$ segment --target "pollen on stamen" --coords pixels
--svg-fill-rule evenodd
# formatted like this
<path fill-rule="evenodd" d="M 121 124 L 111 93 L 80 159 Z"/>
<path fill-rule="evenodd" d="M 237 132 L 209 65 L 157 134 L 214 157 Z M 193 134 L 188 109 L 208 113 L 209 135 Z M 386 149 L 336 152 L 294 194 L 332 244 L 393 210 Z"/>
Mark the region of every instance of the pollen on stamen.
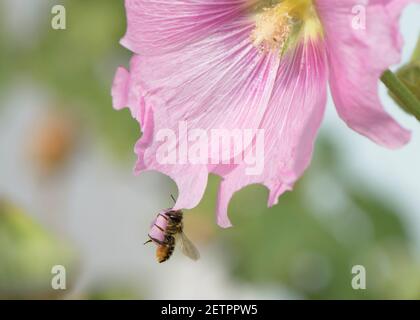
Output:
<path fill-rule="evenodd" d="M 260 51 L 265 52 L 273 50 L 277 50 L 281 51 L 286 44 L 292 30 L 292 17 L 287 13 L 275 7 L 271 8 L 266 8 L 261 12 L 255 16 L 255 27 L 251 34 L 251 40 L 255 47 L 257 47 Z"/>

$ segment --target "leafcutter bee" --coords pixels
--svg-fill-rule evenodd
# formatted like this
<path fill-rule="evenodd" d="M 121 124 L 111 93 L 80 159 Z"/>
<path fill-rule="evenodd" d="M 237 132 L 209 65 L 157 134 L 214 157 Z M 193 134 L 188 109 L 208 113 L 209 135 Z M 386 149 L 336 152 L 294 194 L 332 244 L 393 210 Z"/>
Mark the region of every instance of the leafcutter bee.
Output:
<path fill-rule="evenodd" d="M 150 239 L 144 243 L 146 244 L 152 242 L 157 245 L 156 256 L 158 262 L 161 263 L 166 261 L 170 258 L 174 251 L 176 243 L 179 243 L 182 251 L 185 255 L 193 260 L 198 260 L 200 256 L 198 250 L 194 245 L 187 237 L 183 231 L 183 212 L 179 210 L 166 209 L 159 213 L 152 224 L 151 229 L 148 235 Z"/>

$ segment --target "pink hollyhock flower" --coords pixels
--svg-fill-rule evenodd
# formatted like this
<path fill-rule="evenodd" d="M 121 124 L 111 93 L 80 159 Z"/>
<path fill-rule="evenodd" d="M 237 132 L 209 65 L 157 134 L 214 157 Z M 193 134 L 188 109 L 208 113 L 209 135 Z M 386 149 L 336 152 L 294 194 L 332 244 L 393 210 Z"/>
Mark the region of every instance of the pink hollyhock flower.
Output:
<path fill-rule="evenodd" d="M 228 203 L 234 193 L 247 185 L 258 183 L 266 186 L 269 190 L 268 206 L 276 204 L 280 195 L 291 188 L 308 166 L 313 152 L 314 141 L 324 115 L 328 82 L 339 115 L 349 127 L 386 147 L 397 148 L 410 141 L 410 133 L 399 125 L 384 111 L 378 96 L 378 81 L 382 73 L 391 65 L 399 62 L 402 43 L 398 28 L 398 18 L 408 0 L 173 0 L 125 0 L 129 28 L 121 43 L 134 53 L 129 71 L 121 67 L 117 71 L 112 91 L 114 106 L 117 110 L 127 106 L 141 125 L 143 135 L 135 147 L 138 159 L 135 171 L 157 170 L 171 177 L 178 186 L 179 196 L 173 210 L 196 207 L 204 194 L 209 172 L 222 176 L 218 197 L 217 223 L 224 228 L 231 225 L 227 215 Z M 264 129 L 264 167 L 260 175 L 247 175 L 245 163 L 195 164 L 180 161 L 176 164 L 161 164 L 156 157 L 162 141 L 157 141 L 156 134 L 162 129 L 170 129 L 176 132 L 181 121 L 188 121 L 188 128 L 199 128 L 208 132 L 213 129 Z M 254 139 L 236 152 L 247 152 L 253 147 Z M 187 142 L 184 136 L 177 139 L 177 146 Z"/>

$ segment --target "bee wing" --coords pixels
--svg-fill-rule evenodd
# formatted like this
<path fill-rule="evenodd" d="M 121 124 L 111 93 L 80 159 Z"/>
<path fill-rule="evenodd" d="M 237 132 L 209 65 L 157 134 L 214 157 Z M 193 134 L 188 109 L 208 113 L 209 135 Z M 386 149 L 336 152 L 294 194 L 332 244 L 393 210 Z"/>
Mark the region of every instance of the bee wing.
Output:
<path fill-rule="evenodd" d="M 178 238 L 183 254 L 195 261 L 199 259 L 200 255 L 198 250 L 195 246 L 188 238 L 183 232 L 182 232 L 178 234 Z"/>

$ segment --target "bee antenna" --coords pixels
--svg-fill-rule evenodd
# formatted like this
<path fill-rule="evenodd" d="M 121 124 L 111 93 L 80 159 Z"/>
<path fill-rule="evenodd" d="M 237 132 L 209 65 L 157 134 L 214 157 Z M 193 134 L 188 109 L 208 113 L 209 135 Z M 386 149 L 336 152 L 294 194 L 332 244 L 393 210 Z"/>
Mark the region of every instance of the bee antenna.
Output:
<path fill-rule="evenodd" d="M 144 243 L 145 246 L 147 244 L 153 241 L 149 239 L 149 240 Z"/>
<path fill-rule="evenodd" d="M 172 199 L 174 202 L 175 204 L 176 202 L 176 200 L 172 194 L 170 195 Z"/>

